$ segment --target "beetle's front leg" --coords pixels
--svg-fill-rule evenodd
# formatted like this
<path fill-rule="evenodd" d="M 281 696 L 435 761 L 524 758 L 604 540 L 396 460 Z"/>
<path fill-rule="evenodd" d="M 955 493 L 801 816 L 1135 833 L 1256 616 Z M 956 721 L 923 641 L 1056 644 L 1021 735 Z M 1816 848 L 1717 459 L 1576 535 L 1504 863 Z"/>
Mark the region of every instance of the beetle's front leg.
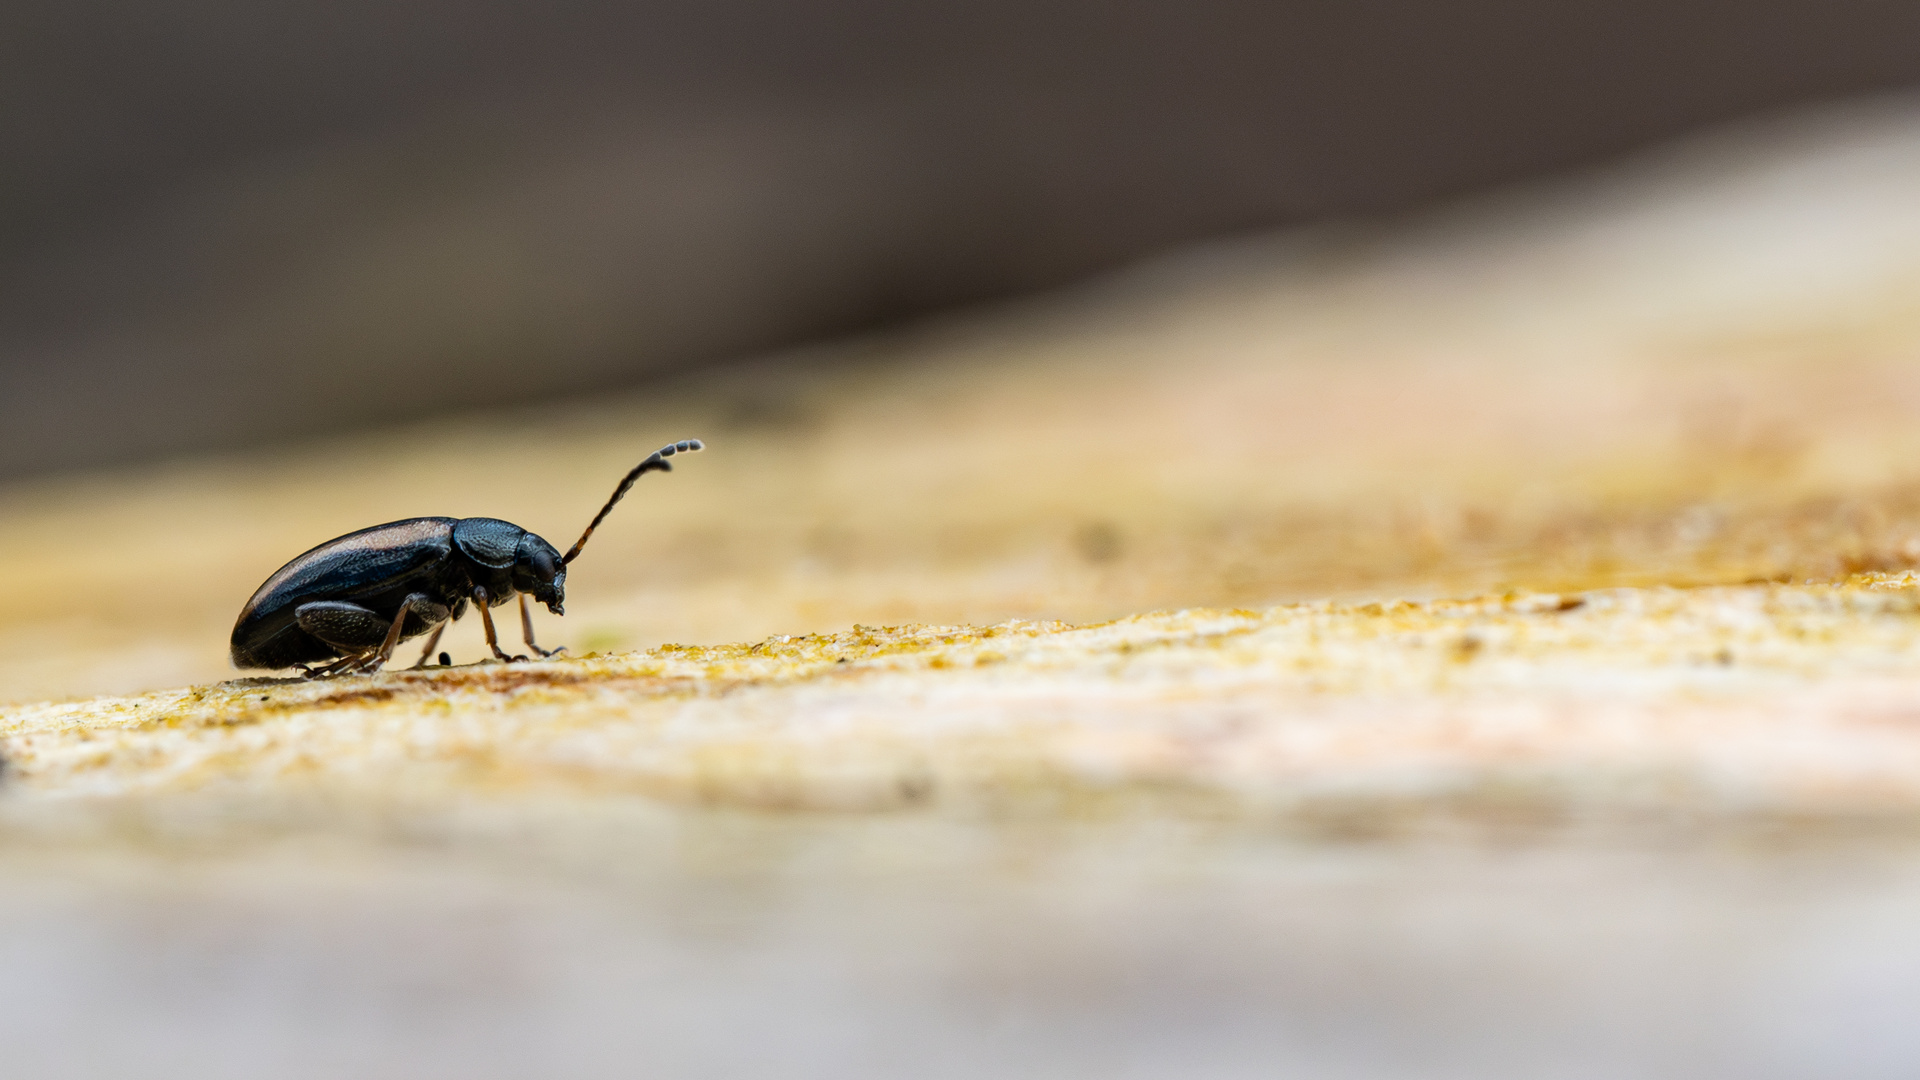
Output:
<path fill-rule="evenodd" d="M 550 657 L 566 649 L 564 645 L 551 650 L 542 648 L 537 644 L 531 619 L 528 599 L 526 593 L 520 593 L 519 598 L 519 607 L 524 641 L 532 652 L 543 658 Z"/>
<path fill-rule="evenodd" d="M 476 585 L 473 590 L 473 599 L 482 619 L 486 642 L 496 658 L 504 662 L 524 661 L 528 657 L 510 655 L 500 648 L 488 604 L 490 597 L 485 587 Z"/>

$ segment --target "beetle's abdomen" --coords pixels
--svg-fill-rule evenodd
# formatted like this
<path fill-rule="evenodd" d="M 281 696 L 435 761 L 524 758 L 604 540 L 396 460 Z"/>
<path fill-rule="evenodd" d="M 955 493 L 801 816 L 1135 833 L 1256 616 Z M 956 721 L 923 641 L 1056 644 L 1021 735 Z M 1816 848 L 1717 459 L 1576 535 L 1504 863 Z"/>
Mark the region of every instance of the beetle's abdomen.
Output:
<path fill-rule="evenodd" d="M 313 600 L 348 600 L 372 597 L 391 591 L 445 563 L 451 551 L 451 534 L 455 518 L 431 517 L 404 520 L 367 528 L 326 542 L 293 559 L 265 581 L 243 607 L 233 632 L 230 651 L 234 663 L 241 667 L 284 667 L 325 658 L 308 656 L 307 637 L 295 624 L 294 608 Z"/>

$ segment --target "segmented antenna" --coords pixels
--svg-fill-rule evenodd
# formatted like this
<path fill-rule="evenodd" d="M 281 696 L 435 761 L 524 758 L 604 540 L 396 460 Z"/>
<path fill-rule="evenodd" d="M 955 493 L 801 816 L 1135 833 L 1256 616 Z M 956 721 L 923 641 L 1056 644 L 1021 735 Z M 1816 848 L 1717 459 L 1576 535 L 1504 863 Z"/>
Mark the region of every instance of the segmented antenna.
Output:
<path fill-rule="evenodd" d="M 699 439 L 691 439 L 670 444 L 655 452 L 632 469 L 621 481 L 605 505 L 593 519 L 578 540 L 561 560 L 563 565 L 569 564 L 578 556 L 593 533 L 614 507 L 628 492 L 640 476 L 651 471 L 672 471 L 672 466 L 665 460 L 677 454 L 702 450 L 705 446 Z"/>

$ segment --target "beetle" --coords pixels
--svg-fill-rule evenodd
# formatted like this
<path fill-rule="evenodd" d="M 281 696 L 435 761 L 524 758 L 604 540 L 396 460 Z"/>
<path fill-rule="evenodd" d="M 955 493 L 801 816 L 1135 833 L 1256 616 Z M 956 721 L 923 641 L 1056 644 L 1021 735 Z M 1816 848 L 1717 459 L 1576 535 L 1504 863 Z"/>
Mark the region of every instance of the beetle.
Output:
<path fill-rule="evenodd" d="M 333 539 L 300 555 L 269 577 L 243 606 L 231 636 L 230 655 L 236 668 L 297 669 L 308 678 L 379 671 L 401 641 L 432 632 L 416 669 L 431 656 L 447 624 L 462 617 L 470 601 L 481 616 L 487 642 L 495 657 L 504 661 L 527 659 L 507 654 L 498 643 L 490 609 L 518 597 L 526 647 L 543 658 L 555 653 L 536 644 L 527 596 L 563 616 L 566 572 L 597 528 L 643 474 L 673 469 L 667 458 L 705 448 L 693 438 L 662 447 L 629 471 L 565 556 L 540 536 L 511 523 L 491 518 L 418 517 L 370 527 Z"/>

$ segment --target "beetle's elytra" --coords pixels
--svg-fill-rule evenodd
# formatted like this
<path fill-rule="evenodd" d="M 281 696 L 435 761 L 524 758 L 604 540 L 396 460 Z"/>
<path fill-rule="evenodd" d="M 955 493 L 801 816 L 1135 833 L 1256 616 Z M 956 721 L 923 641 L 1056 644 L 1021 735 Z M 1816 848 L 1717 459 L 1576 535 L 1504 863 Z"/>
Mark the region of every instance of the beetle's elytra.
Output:
<path fill-rule="evenodd" d="M 516 660 L 499 647 L 489 609 L 519 596 L 523 636 L 530 651 L 544 657 L 554 652 L 536 645 L 527 599 L 530 595 L 556 615 L 564 615 L 566 567 L 578 556 L 595 530 L 641 475 L 651 471 L 672 471 L 667 458 L 704 448 L 697 438 L 666 445 L 631 470 L 564 557 L 541 537 L 506 521 L 488 518 L 420 517 L 366 528 L 324 543 L 290 561 L 258 588 L 241 611 L 231 638 L 231 659 L 237 668 L 300 669 L 309 676 L 379 671 L 401 641 L 432 632 L 417 668 L 431 656 L 447 623 L 463 616 L 470 601 L 481 616 L 487 643 L 499 660 Z"/>

